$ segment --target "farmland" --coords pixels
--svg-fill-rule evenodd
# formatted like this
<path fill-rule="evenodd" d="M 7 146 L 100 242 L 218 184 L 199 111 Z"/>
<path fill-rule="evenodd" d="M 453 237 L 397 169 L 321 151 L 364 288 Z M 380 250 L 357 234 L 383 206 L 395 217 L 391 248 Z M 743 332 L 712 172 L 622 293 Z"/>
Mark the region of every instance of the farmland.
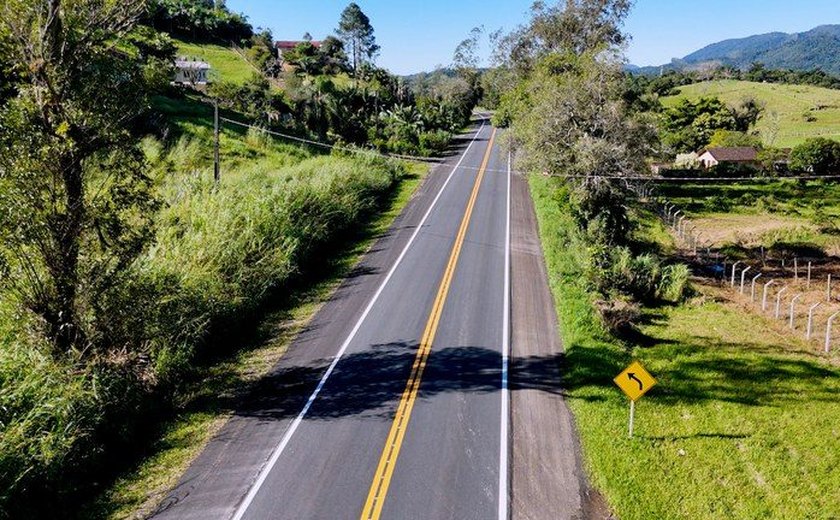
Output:
<path fill-rule="evenodd" d="M 703 82 L 681 87 L 678 95 L 664 98 L 663 103 L 666 107 L 675 105 L 681 98 L 695 100 L 703 96 L 716 97 L 730 104 L 736 104 L 747 98 L 753 98 L 764 104 L 765 112 L 756 127 L 766 145 L 778 147 L 793 147 L 811 137 L 840 138 L 840 90 L 835 90 L 809 86 L 760 83 L 730 80 Z"/>

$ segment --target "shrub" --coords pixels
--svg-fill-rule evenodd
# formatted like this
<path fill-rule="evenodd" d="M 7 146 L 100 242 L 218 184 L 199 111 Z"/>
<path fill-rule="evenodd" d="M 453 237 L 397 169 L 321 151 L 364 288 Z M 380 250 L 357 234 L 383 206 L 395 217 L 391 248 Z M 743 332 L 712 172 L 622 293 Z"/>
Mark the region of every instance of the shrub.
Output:
<path fill-rule="evenodd" d="M 710 212 L 729 212 L 732 206 L 731 202 L 727 197 L 720 195 L 714 195 L 704 199 L 703 204 L 704 210 Z"/>
<path fill-rule="evenodd" d="M 428 155 L 438 155 L 446 152 L 453 135 L 443 130 L 438 130 L 431 132 L 424 132 L 419 135 L 420 150 Z"/>
<path fill-rule="evenodd" d="M 791 155 L 790 168 L 795 171 L 808 172 L 819 175 L 836 173 L 840 172 L 840 142 L 825 138 L 812 138 L 797 146 L 792 150 Z"/>
<path fill-rule="evenodd" d="M 676 264 L 665 266 L 661 271 L 661 276 L 657 288 L 657 297 L 663 300 L 676 303 L 682 301 L 688 293 L 689 289 L 690 269 L 684 264 Z"/>

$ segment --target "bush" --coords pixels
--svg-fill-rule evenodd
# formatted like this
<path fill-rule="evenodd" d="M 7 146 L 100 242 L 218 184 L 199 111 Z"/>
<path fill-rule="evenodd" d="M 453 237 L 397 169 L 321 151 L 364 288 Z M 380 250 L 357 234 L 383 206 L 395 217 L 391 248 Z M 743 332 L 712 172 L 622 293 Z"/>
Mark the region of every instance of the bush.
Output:
<path fill-rule="evenodd" d="M 663 300 L 676 303 L 681 301 L 685 298 L 689 291 L 690 269 L 683 264 L 667 265 L 661 271 L 661 277 L 658 283 L 657 290 L 657 297 Z"/>
<path fill-rule="evenodd" d="M 813 173 L 819 175 L 840 173 L 840 142 L 825 138 L 812 138 L 797 146 L 792 150 L 791 155 L 790 168 L 794 171 Z"/>
<path fill-rule="evenodd" d="M 424 132 L 419 135 L 419 141 L 421 152 L 427 155 L 439 155 L 447 151 L 453 135 L 443 130 L 438 130 L 433 132 Z"/>

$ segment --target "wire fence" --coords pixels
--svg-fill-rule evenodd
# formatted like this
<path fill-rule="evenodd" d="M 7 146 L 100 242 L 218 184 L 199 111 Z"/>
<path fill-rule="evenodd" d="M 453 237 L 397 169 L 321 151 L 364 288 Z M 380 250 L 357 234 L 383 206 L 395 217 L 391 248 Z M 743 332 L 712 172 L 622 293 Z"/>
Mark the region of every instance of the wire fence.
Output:
<path fill-rule="evenodd" d="M 763 253 L 759 260 L 737 260 L 722 254 L 714 249 L 714 243 L 706 240 L 692 223 L 688 214 L 677 205 L 663 198 L 656 198 L 653 186 L 635 185 L 630 189 L 656 210 L 664 223 L 673 234 L 682 253 L 703 275 L 716 280 L 721 287 L 730 291 L 736 300 L 751 307 L 756 311 L 783 324 L 789 332 L 803 336 L 806 341 L 818 341 L 824 352 L 828 355 L 835 346 L 837 332 L 834 321 L 840 316 L 840 301 L 834 287 L 837 277 L 834 272 L 839 266 L 827 259 L 801 258 L 768 260 Z"/>

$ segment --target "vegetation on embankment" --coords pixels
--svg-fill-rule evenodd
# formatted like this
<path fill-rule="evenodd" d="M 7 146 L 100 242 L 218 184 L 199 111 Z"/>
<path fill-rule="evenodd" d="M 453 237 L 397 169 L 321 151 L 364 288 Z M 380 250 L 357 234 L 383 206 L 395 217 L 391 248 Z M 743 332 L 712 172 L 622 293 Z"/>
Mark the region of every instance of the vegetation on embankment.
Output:
<path fill-rule="evenodd" d="M 194 101 L 159 99 L 156 103 L 175 121 L 169 142 L 149 137 L 142 144 L 153 177 L 157 180 L 156 198 L 163 204 L 155 217 L 155 236 L 149 247 L 98 304 L 97 312 L 109 318 L 102 334 L 122 348 L 84 362 L 79 355 L 55 359 L 37 337 L 27 332 L 32 324 L 5 294 L 0 319 L 0 379 L 4 390 L 0 395 L 0 489 L 0 508 L 5 516 L 55 514 L 94 484 L 88 477 L 95 472 L 100 483 L 124 464 L 150 439 L 158 420 L 184 399 L 188 383 L 203 374 L 202 364 L 238 345 L 228 340 L 252 326 L 268 305 L 275 306 L 293 298 L 295 288 L 304 288 L 383 206 L 407 173 L 401 164 L 365 156 L 323 156 L 299 147 L 275 142 L 260 132 L 227 128 L 222 138 L 223 180 L 217 189 L 212 182 L 210 110 Z"/>
<path fill-rule="evenodd" d="M 699 295 L 684 304 L 645 307 L 637 336 L 620 341 L 605 330 L 593 305 L 597 297 L 585 277 L 585 261 L 589 253 L 574 224 L 566 189 L 559 180 L 533 175 L 530 179 L 550 281 L 555 298 L 566 355 L 564 384 L 581 439 L 589 481 L 603 493 L 619 519 L 831 518 L 840 514 L 840 476 L 836 446 L 840 416 L 840 370 L 803 343 L 778 336 L 756 322 L 764 319 L 743 313 L 710 288 L 698 286 Z M 627 439 L 628 401 L 611 381 L 631 359 L 639 359 L 660 382 L 637 406 L 636 437 Z M 663 248 L 669 247 L 667 232 L 651 213 L 639 212 L 645 240 L 653 239 Z"/>
<path fill-rule="evenodd" d="M 79 518 L 102 519 L 144 518 L 150 515 L 176 484 L 186 469 L 234 410 L 238 397 L 275 366 L 296 336 L 306 325 L 375 240 L 384 234 L 409 202 L 425 176 L 428 166 L 414 164 L 400 179 L 376 216 L 351 233 L 351 238 L 340 242 L 323 261 L 323 265 L 285 295 L 268 302 L 266 316 L 253 333 L 229 341 L 224 350 L 233 352 L 233 356 L 224 356 L 220 362 L 201 363 L 193 367 L 193 377 L 178 393 L 173 404 L 175 412 L 174 420 L 163 423 L 160 432 L 154 432 L 136 464 L 129 465 L 89 503 L 83 506 Z"/>
<path fill-rule="evenodd" d="M 763 114 L 755 126 L 765 145 L 776 147 L 793 147 L 812 137 L 827 137 L 837 139 L 840 135 L 840 91 L 816 86 L 762 83 L 732 80 L 718 80 L 677 87 L 680 94 L 663 98 L 662 102 L 665 107 L 675 106 L 680 100 L 687 99 L 694 101 L 704 97 L 715 97 L 731 105 L 735 105 L 747 99 L 752 99 L 763 105 Z"/>

